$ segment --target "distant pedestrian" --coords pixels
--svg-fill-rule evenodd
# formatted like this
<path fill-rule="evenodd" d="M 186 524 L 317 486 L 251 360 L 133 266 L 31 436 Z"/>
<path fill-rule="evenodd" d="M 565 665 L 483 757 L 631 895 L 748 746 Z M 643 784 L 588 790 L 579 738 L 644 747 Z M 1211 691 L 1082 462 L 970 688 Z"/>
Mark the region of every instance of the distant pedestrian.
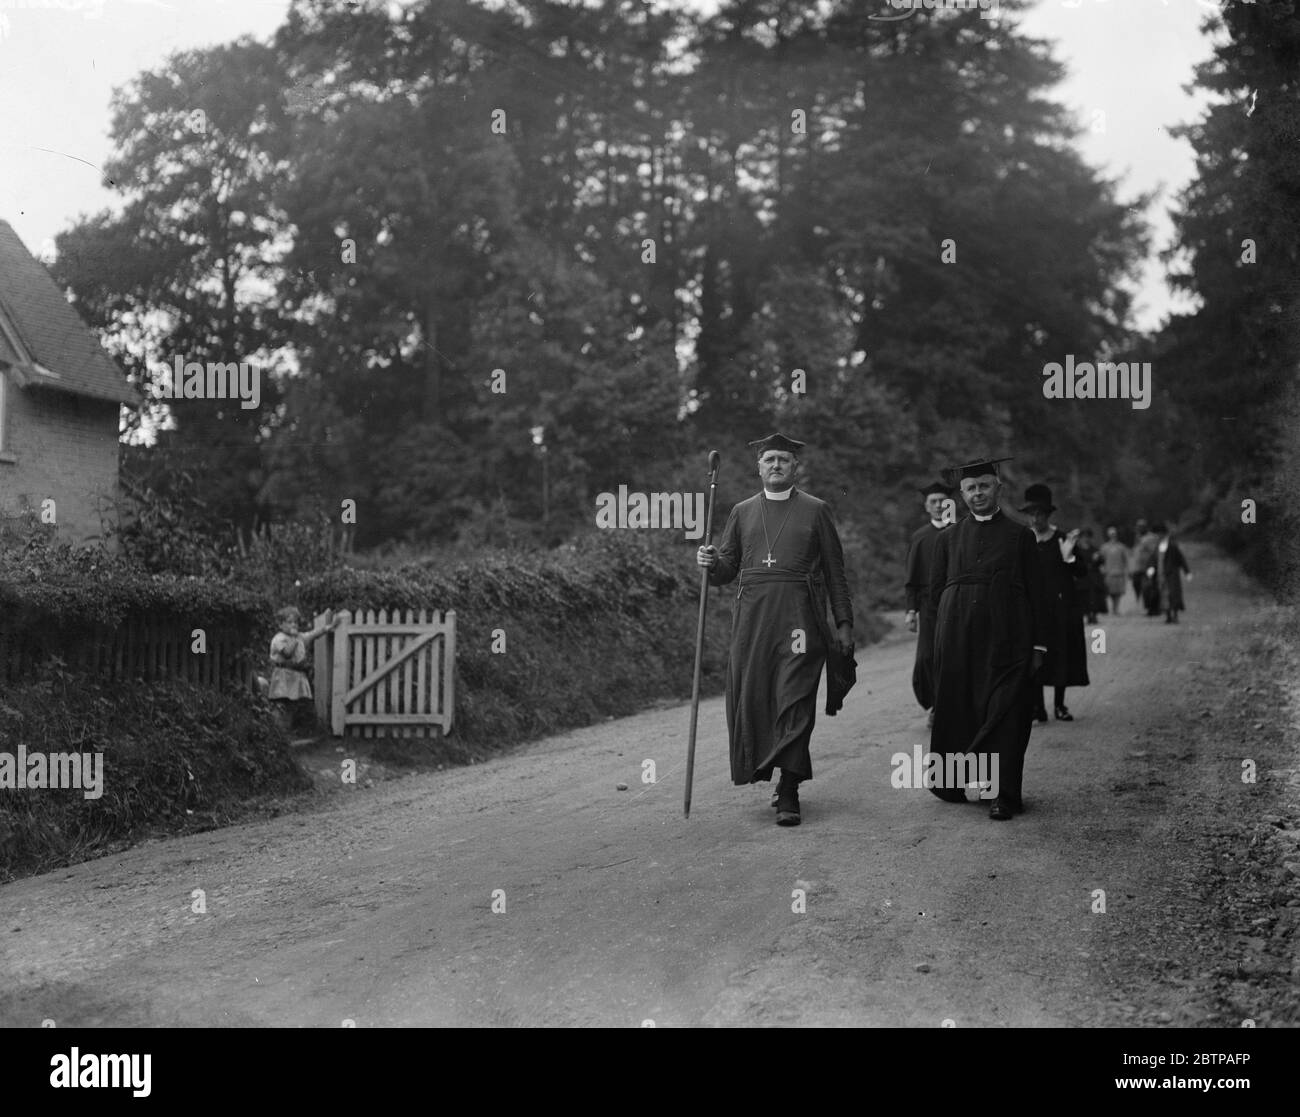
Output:
<path fill-rule="evenodd" d="M 301 615 L 296 606 L 286 606 L 277 611 L 278 631 L 271 641 L 270 654 L 272 669 L 267 696 L 274 704 L 277 719 L 285 730 L 289 731 L 295 724 L 294 710 L 302 711 L 302 702 L 311 700 L 313 693 L 305 670 L 308 646 L 318 638 L 337 627 L 339 620 L 335 615 L 326 623 L 305 633 L 300 633 Z"/>
<path fill-rule="evenodd" d="M 911 535 L 906 562 L 906 609 L 905 622 L 909 631 L 918 633 L 912 680 L 913 693 L 922 708 L 928 711 L 927 726 L 933 726 L 933 693 L 934 615 L 928 600 L 930 568 L 938 535 L 951 523 L 955 523 L 955 514 L 944 520 L 944 506 L 952 508 L 951 489 L 941 484 L 934 483 L 921 490 L 928 522 Z"/>
<path fill-rule="evenodd" d="M 1110 601 L 1112 614 L 1119 616 L 1119 603 L 1126 590 L 1131 552 L 1119 539 L 1117 527 L 1111 525 L 1107 529 L 1107 540 L 1101 546 L 1102 574 Z"/>
<path fill-rule="evenodd" d="M 1132 561 L 1136 571 L 1134 586 L 1139 602 L 1143 605 L 1148 616 L 1159 615 L 1158 593 L 1154 583 L 1148 585 L 1148 572 L 1154 563 L 1155 549 L 1159 542 L 1159 535 L 1149 528 L 1146 520 L 1142 519 L 1137 522 L 1133 557 Z"/>
<path fill-rule="evenodd" d="M 1034 718 L 1039 722 L 1048 721 L 1043 688 L 1054 688 L 1054 717 L 1059 721 L 1075 720 L 1065 703 L 1066 688 L 1089 685 L 1083 615 L 1075 590 L 1076 583 L 1085 580 L 1087 572 L 1075 554 L 1079 529 L 1064 534 L 1051 521 L 1051 513 L 1056 510 L 1050 488 L 1043 484 L 1033 484 L 1025 490 L 1022 512 L 1030 516 L 1043 576 L 1043 600 L 1040 607 L 1048 632 L 1047 651 L 1043 665 L 1033 679 L 1034 686 L 1031 698 Z"/>
<path fill-rule="evenodd" d="M 1185 609 L 1183 591 L 1183 575 L 1190 579 L 1191 573 L 1182 551 L 1172 537 L 1172 533 L 1164 523 L 1155 525 L 1154 530 L 1159 537 L 1152 570 L 1158 587 L 1158 609 L 1164 612 L 1166 623 L 1178 623 L 1178 614 Z"/>
<path fill-rule="evenodd" d="M 1094 534 L 1091 528 L 1086 527 L 1080 532 L 1074 552 L 1087 573 L 1084 579 L 1075 585 L 1076 594 L 1088 624 L 1095 624 L 1100 613 L 1108 612 L 1104 579 L 1101 570 L 1101 557 L 1094 540 Z"/>
<path fill-rule="evenodd" d="M 1130 550 L 1128 572 L 1139 607 L 1143 600 L 1143 588 L 1146 576 L 1147 562 L 1143 554 L 1144 540 L 1148 535 L 1148 525 L 1145 519 L 1139 518 L 1135 523 L 1133 535 L 1133 544 Z"/>

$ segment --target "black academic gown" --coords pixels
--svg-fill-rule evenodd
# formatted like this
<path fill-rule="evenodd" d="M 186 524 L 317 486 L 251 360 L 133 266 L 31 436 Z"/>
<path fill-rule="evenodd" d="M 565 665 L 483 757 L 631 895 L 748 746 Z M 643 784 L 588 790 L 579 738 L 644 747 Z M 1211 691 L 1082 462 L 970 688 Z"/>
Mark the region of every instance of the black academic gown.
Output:
<path fill-rule="evenodd" d="M 1042 611 L 1048 626 L 1048 650 L 1042 667 L 1034 679 L 1036 686 L 1073 687 L 1089 685 L 1083 609 L 1075 585 L 1087 581 L 1088 569 L 1077 553 L 1073 562 L 1067 563 L 1061 557 L 1059 543 L 1066 535 L 1058 530 L 1044 542 L 1034 541 L 1043 573 L 1043 588 Z"/>
<path fill-rule="evenodd" d="M 911 535 L 907 557 L 905 593 L 906 608 L 917 612 L 918 634 L 912 679 L 912 688 L 917 701 L 927 711 L 934 705 L 933 681 L 934 614 L 929 602 L 929 575 L 937 539 L 944 528 L 938 527 L 931 520 Z"/>
<path fill-rule="evenodd" d="M 999 794 L 1017 802 L 1021 793 L 1024 755 L 1030 735 L 1031 715 L 1027 699 L 1034 645 L 1049 646 L 1040 611 L 1042 574 L 1032 531 L 997 512 L 987 522 L 969 517 L 938 534 L 930 580 L 930 600 L 935 613 L 934 668 L 935 700 L 930 750 L 938 754 L 985 752 L 998 757 Z"/>
<path fill-rule="evenodd" d="M 718 545 L 718 558 L 709 575 L 711 584 L 724 585 L 737 580 L 726 687 L 726 705 L 733 783 L 740 784 L 769 780 L 776 766 L 803 780 L 812 776 L 809 748 L 821 672 L 834 637 L 825 620 L 827 598 L 836 625 L 852 624 L 853 616 L 839 537 L 827 504 L 795 488 L 788 501 L 769 501 L 761 492 L 733 507 Z M 766 563 L 769 545 L 773 562 Z"/>

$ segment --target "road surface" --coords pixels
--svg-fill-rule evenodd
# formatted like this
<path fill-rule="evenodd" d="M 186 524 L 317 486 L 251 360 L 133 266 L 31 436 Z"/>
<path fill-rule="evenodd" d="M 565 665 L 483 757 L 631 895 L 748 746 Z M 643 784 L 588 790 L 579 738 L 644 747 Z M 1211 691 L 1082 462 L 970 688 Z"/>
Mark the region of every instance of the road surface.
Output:
<path fill-rule="evenodd" d="M 909 688 L 913 639 L 900 628 L 861 655 L 859 682 L 839 717 L 821 717 L 813 739 L 814 780 L 803 787 L 804 825 L 778 829 L 766 786 L 730 786 L 722 699 L 702 705 L 692 818 L 681 815 L 688 707 L 671 706 L 539 742 L 485 764 L 344 789 L 306 812 L 160 842 L 0 888 L 0 1025 L 339 1025 L 638 1026 L 763 1025 L 1016 1026 L 1148 1024 L 1168 1026 L 1293 1020 L 1292 965 L 1300 895 L 1274 846 L 1297 826 L 1295 694 L 1283 692 L 1281 653 L 1262 635 L 1275 613 L 1226 561 L 1193 547 L 1189 610 L 1178 627 L 1134 615 L 1100 619 L 1107 650 L 1089 655 L 1093 685 L 1067 696 L 1077 721 L 1035 728 L 1027 760 L 1024 816 L 994 823 L 980 804 L 945 805 L 925 791 L 892 788 L 890 758 L 928 740 Z M 1262 833 L 1271 885 L 1232 867 Z M 1241 782 L 1243 756 L 1258 763 L 1257 782 Z"/>

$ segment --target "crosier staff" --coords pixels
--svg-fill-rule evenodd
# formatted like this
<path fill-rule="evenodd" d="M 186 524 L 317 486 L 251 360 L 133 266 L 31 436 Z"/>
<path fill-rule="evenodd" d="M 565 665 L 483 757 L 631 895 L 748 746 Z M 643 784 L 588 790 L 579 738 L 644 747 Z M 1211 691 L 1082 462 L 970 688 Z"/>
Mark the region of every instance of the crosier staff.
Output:
<path fill-rule="evenodd" d="M 689 818 L 691 801 L 703 648 L 709 580 L 709 568 L 701 569 L 699 607 L 696 639 L 692 697 L 684 798 L 684 817 Z M 710 483 L 703 546 L 708 547 L 711 543 L 711 533 L 717 475 L 720 467 L 720 452 L 711 449 L 708 456 Z"/>

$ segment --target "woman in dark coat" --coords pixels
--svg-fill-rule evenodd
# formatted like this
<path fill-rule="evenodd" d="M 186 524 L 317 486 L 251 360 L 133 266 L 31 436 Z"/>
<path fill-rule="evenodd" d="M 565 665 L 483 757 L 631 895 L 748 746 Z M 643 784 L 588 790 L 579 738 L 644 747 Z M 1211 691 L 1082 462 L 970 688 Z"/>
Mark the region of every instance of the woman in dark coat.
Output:
<path fill-rule="evenodd" d="M 1054 717 L 1062 722 L 1075 720 L 1064 703 L 1066 687 L 1089 685 L 1081 599 L 1075 585 L 1086 584 L 1088 569 L 1073 552 L 1080 532 L 1076 529 L 1067 535 L 1049 521 L 1054 508 L 1050 487 L 1038 483 L 1025 490 L 1025 502 L 1020 511 L 1030 516 L 1043 575 L 1044 597 L 1041 608 L 1048 621 L 1049 643 L 1043 666 L 1034 678 L 1031 690 L 1035 704 L 1034 717 L 1039 722 L 1047 722 L 1045 693 L 1037 687 L 1054 687 Z"/>
<path fill-rule="evenodd" d="M 1157 524 L 1154 529 L 1160 538 L 1152 558 L 1155 579 L 1158 589 L 1159 609 L 1165 613 L 1166 623 L 1178 623 L 1178 614 L 1185 609 L 1182 579 L 1184 572 L 1190 580 L 1191 573 L 1185 558 L 1177 543 L 1172 540 L 1170 531 L 1165 524 Z"/>

